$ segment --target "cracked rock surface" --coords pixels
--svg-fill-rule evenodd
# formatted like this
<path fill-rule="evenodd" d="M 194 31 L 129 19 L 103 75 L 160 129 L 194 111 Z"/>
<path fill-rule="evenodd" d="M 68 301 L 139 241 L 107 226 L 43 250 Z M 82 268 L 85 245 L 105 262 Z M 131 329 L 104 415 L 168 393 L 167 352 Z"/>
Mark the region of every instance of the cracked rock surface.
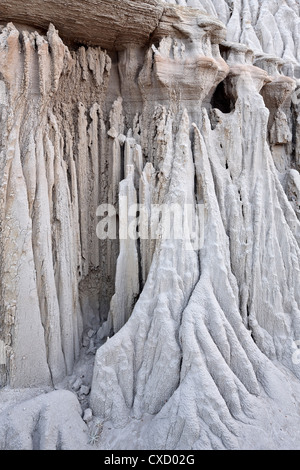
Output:
<path fill-rule="evenodd" d="M 300 341 L 300 8 L 299 0 L 149 0 L 52 2 L 3 0 L 0 6 L 0 449 L 299 449 L 300 399 L 300 370 L 298 348 Z M 129 223 L 136 233 L 144 225 L 143 212 L 137 222 L 129 208 L 139 202 L 151 214 L 158 205 L 190 208 L 190 217 L 197 222 L 202 238 L 201 246 L 176 238 L 166 238 L 159 218 L 155 237 L 98 239 L 99 204 L 111 204 L 117 213 L 126 197 Z M 176 234 L 185 230 L 185 219 L 172 221 Z"/>

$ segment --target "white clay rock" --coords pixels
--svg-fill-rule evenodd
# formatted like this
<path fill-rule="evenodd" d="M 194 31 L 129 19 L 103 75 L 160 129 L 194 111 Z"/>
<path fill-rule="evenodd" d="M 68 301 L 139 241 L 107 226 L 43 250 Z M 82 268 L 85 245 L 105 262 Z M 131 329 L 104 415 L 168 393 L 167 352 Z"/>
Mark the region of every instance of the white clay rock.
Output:
<path fill-rule="evenodd" d="M 131 449 L 300 449 L 300 217 L 300 4 L 298 0 L 86 0 L 82 1 L 1 0 L 0 15 L 0 449 L 89 449 L 91 441 L 99 449 Z M 169 229 L 178 236 L 167 237 L 164 215 L 157 208 L 189 208 L 189 219 L 195 221 L 193 241 L 179 238 L 187 229 L 186 218 L 171 217 Z M 117 229 L 126 225 L 136 237 L 124 237 Z M 99 230 L 104 217 L 116 226 Z M 90 438 L 87 423 L 95 422 L 95 433 Z M 66 391 L 70 377 L 74 378 L 73 393 Z M 148 221 L 157 220 L 149 229 Z"/>

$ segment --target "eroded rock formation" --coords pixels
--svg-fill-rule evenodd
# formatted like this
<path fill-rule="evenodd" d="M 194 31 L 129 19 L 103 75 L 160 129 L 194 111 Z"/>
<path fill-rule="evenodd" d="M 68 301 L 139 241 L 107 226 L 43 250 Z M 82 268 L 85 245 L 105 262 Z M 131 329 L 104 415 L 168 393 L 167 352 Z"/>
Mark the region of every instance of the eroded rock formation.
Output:
<path fill-rule="evenodd" d="M 0 8 L 0 271 L 0 448 L 88 448 L 91 444 L 104 447 L 180 449 L 298 448 L 300 373 L 297 353 L 300 337 L 300 183 L 299 168 L 300 143 L 299 118 L 300 6 L 297 0 L 243 0 L 119 1 L 51 2 L 43 9 L 38 2 L 2 1 Z M 158 218 L 155 237 L 98 239 L 98 206 L 105 203 L 115 208 L 119 225 L 123 216 L 120 209 L 125 199 L 128 209 L 139 202 L 150 217 L 156 206 L 189 207 L 200 245 L 188 240 L 164 237 L 164 228 Z M 83 409 L 91 407 L 94 418 L 88 425 L 81 420 L 78 399 L 67 391 L 52 392 L 53 388 L 76 391 Z M 129 210 L 127 223 L 140 233 L 148 222 L 141 211 L 138 219 Z M 187 221 L 183 218 L 172 225 L 176 233 L 184 232 Z M 64 425 L 66 414 L 75 426 L 71 435 Z M 26 412 L 20 424 L 16 421 L 23 407 Z M 22 389 L 18 399 L 13 389 Z"/>

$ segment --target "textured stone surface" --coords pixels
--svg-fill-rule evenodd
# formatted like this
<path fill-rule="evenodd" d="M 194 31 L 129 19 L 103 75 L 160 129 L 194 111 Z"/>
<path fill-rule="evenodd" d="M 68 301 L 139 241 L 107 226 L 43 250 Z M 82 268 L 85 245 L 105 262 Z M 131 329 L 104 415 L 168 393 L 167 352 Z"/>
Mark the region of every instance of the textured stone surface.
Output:
<path fill-rule="evenodd" d="M 11 21 L 47 30 L 49 23 L 54 23 L 59 30 L 61 35 L 69 40 L 95 46 L 100 45 L 104 48 L 111 49 L 117 47 L 123 48 L 126 43 L 144 45 L 148 40 L 150 35 L 156 27 L 164 9 L 159 1 L 155 0 L 102 0 L 66 0 L 62 2 L 58 0 L 45 1 L 41 0 L 27 0 L 20 2 L 16 0 L 2 0 L 0 7 L 0 21 Z"/>
<path fill-rule="evenodd" d="M 5 412 L 0 413 L 0 450 L 71 450 L 79 447 L 88 442 L 88 430 L 81 417 L 81 409 L 75 396 L 66 391 L 58 391 L 46 394 L 42 394 L 35 398 L 22 401 L 22 403 L 15 405 L 8 405 Z M 5 396 L 0 398 L 5 400 Z M 72 432 L 75 427 L 76 432 Z"/>
<path fill-rule="evenodd" d="M 39 2 L 2 1 L 0 12 L 0 354 L 0 448 L 104 448 L 211 449 L 299 448 L 300 367 L 297 349 L 300 339 L 300 137 L 299 100 L 295 92 L 299 86 L 299 42 L 300 6 L 298 0 L 175 0 L 167 2 L 151 1 L 90 1 L 59 4 L 47 1 L 47 8 L 39 8 Z M 203 246 L 196 248 L 180 239 L 165 239 L 159 222 L 156 239 L 98 240 L 97 235 L 97 206 L 108 203 L 117 208 L 126 195 L 128 207 L 139 201 L 151 212 L 156 205 L 188 205 L 203 234 Z M 64 420 L 67 412 L 72 426 L 71 434 Z M 176 221 L 176 232 L 184 228 L 184 221 Z M 66 390 L 76 391 L 83 411 L 81 416 L 77 397 Z M 24 408 L 24 420 L 16 420 Z M 127 222 L 135 224 L 132 213 Z M 51 394 L 52 388 L 65 389 Z"/>

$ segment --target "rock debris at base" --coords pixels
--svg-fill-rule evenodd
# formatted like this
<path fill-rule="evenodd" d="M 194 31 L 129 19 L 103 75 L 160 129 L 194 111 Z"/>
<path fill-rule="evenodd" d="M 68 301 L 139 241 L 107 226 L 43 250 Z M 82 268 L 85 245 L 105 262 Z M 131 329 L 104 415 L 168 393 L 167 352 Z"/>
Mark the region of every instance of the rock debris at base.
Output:
<path fill-rule="evenodd" d="M 300 344 L 300 0 L 70 0 L 63 2 L 1 0 L 0 9 L 0 449 L 270 449 L 300 449 L 300 355 L 297 350 Z M 200 247 L 176 238 L 166 239 L 159 223 L 156 239 L 98 239 L 99 205 L 108 204 L 118 212 L 123 199 L 128 207 L 141 203 L 151 216 L 155 206 L 188 206 L 204 237 Z M 129 211 L 128 223 L 143 224 L 142 213 L 138 223 Z M 184 230 L 184 220 L 176 220 L 175 231 Z"/>

